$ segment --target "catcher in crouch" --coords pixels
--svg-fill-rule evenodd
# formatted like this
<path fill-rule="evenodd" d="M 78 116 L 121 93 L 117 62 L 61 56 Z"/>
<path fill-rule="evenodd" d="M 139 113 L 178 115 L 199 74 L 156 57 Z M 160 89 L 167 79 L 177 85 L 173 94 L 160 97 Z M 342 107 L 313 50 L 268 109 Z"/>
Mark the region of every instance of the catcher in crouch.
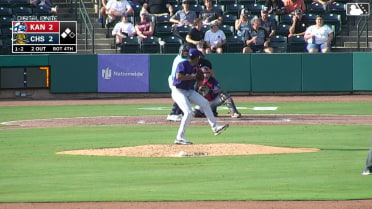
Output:
<path fill-rule="evenodd" d="M 214 78 L 216 77 L 211 76 L 211 70 L 208 66 L 203 66 L 198 73 L 203 73 L 204 78 L 199 80 L 198 79 L 197 87 L 197 91 L 209 101 L 212 110 L 216 110 L 218 105 L 219 106 L 225 103 L 228 108 L 229 108 L 230 112 L 232 118 L 239 118 L 241 117 L 241 113 L 239 113 L 235 105 L 233 100 L 229 94 L 222 92 L 219 82 Z M 202 111 L 199 106 L 195 106 L 193 110 L 193 116 L 196 117 L 205 117 L 204 113 Z"/>

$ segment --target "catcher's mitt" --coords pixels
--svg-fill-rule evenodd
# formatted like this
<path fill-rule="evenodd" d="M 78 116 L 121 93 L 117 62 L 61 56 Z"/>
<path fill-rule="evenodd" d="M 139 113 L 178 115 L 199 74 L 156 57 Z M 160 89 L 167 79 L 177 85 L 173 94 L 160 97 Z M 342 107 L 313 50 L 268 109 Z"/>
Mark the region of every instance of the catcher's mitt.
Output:
<path fill-rule="evenodd" d="M 198 88 L 198 93 L 202 95 L 204 97 L 208 94 L 210 90 L 209 86 L 205 85 L 201 86 Z"/>

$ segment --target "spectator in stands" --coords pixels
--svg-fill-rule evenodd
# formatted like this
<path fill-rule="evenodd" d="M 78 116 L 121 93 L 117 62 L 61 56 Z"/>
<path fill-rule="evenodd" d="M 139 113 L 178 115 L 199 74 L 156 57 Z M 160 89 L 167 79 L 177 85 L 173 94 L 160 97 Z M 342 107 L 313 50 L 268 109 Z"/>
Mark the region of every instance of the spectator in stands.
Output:
<path fill-rule="evenodd" d="M 306 7 L 304 1 L 305 0 L 283 0 L 285 8 L 287 14 L 294 14 L 294 12 L 296 9 L 300 9 L 304 12 L 306 11 Z"/>
<path fill-rule="evenodd" d="M 335 0 L 313 0 L 313 3 L 317 3 L 321 4 L 325 6 L 327 6 L 333 3 Z"/>
<path fill-rule="evenodd" d="M 330 52 L 331 48 L 331 44 L 333 37 L 333 32 L 331 28 L 327 25 L 323 25 L 323 20 L 322 16 L 318 15 L 316 18 L 316 24 L 311 26 L 309 26 L 305 32 L 304 38 L 307 42 L 308 43 L 307 48 L 308 52 L 311 53 L 315 53 L 319 52 L 326 53 Z"/>
<path fill-rule="evenodd" d="M 168 15 L 173 16 L 173 8 L 171 4 L 165 2 L 168 2 L 165 0 L 145 0 L 145 2 L 142 7 L 141 12 L 146 12 L 149 14 L 157 16 Z"/>
<path fill-rule="evenodd" d="M 297 9 L 296 11 L 295 9 L 295 15 L 293 16 L 292 23 L 291 27 L 289 29 L 289 33 L 288 37 L 290 38 L 294 36 L 304 36 L 305 32 L 307 28 L 308 27 L 306 18 L 303 14 L 301 9 Z"/>
<path fill-rule="evenodd" d="M 194 21 L 194 26 L 189 32 L 186 36 L 186 41 L 188 44 L 190 48 L 196 48 L 204 54 L 205 54 L 204 43 L 204 38 L 205 34 L 203 30 L 203 23 L 202 19 L 198 18 L 197 17 Z"/>
<path fill-rule="evenodd" d="M 183 9 L 178 11 L 171 17 L 169 21 L 173 23 L 173 28 L 172 30 L 175 36 L 179 37 L 184 40 L 186 38 L 182 36 L 181 36 L 178 28 L 185 26 L 189 26 L 191 27 L 193 26 L 193 22 L 197 17 L 196 12 L 189 9 L 190 8 L 190 4 L 189 0 L 182 0 L 182 5 Z"/>
<path fill-rule="evenodd" d="M 261 22 L 259 18 L 253 18 L 251 22 L 252 27 L 246 32 L 245 37 L 245 46 L 243 49 L 243 53 L 262 52 L 269 53 L 273 53 L 273 48 L 269 47 L 270 41 L 269 35 L 265 29 L 261 27 Z"/>
<path fill-rule="evenodd" d="M 129 21 L 127 13 L 122 16 L 122 21 L 116 24 L 112 31 L 112 35 L 116 37 L 116 44 L 121 44 L 123 38 L 134 36 L 136 35 L 136 30 L 134 25 L 130 22 Z M 114 1 L 116 0 L 112 0 L 110 1 Z"/>
<path fill-rule="evenodd" d="M 176 26 L 177 27 L 183 26 L 186 25 L 192 26 L 193 25 L 193 21 L 197 18 L 196 12 L 189 9 L 190 8 L 190 4 L 189 0 L 182 0 L 182 5 L 183 9 L 178 11 L 170 18 L 170 22 L 174 23 Z"/>
<path fill-rule="evenodd" d="M 244 40 L 245 34 L 247 30 L 251 27 L 250 20 L 248 19 L 249 11 L 246 9 L 242 9 L 240 14 L 240 18 L 238 19 L 236 19 L 235 24 L 236 35 L 242 39 L 243 40 Z"/>
<path fill-rule="evenodd" d="M 101 0 L 101 3 L 100 16 L 99 22 L 102 23 L 104 19 L 105 21 L 106 19 L 106 8 L 107 0 Z"/>
<path fill-rule="evenodd" d="M 219 24 L 216 22 L 215 22 L 210 25 L 211 28 L 205 33 L 204 41 L 206 42 L 206 52 L 207 54 L 212 53 L 222 54 L 223 52 L 223 45 L 226 44 L 226 37 L 223 31 L 219 29 Z"/>
<path fill-rule="evenodd" d="M 129 15 L 133 14 L 133 9 L 127 0 L 109 0 L 106 5 L 106 13 L 108 17 L 106 20 L 106 26 L 108 26 L 114 22 L 115 20 L 115 19 L 119 18 L 124 15 Z"/>
<path fill-rule="evenodd" d="M 53 5 L 52 0 L 30 0 L 30 4 L 36 6 L 42 6 L 48 9 L 49 11 L 50 9 L 50 13 L 55 14 L 57 14 L 58 10 L 58 6 L 57 5 Z"/>
<path fill-rule="evenodd" d="M 268 10 L 267 8 L 263 8 L 261 11 L 260 19 L 261 23 L 261 27 L 265 29 L 269 35 L 270 38 L 274 36 L 276 36 L 275 35 L 277 28 L 277 24 L 276 20 L 272 19 L 269 19 L 268 14 Z"/>
<path fill-rule="evenodd" d="M 266 0 L 264 7 L 268 9 L 268 14 L 281 15 L 286 13 L 284 4 L 282 0 Z"/>
<path fill-rule="evenodd" d="M 154 32 L 154 23 L 148 20 L 148 13 L 147 13 L 143 11 L 141 12 L 140 13 L 140 20 L 136 25 L 135 27 L 137 35 L 140 38 L 147 38 L 152 36 Z"/>
<path fill-rule="evenodd" d="M 203 24 L 205 25 L 209 25 L 213 22 L 217 21 L 220 24 L 222 24 L 223 18 L 223 13 L 221 9 L 212 6 L 212 0 L 204 0 L 204 3 L 205 9 L 204 9 L 200 12 L 199 17 L 203 20 Z"/>

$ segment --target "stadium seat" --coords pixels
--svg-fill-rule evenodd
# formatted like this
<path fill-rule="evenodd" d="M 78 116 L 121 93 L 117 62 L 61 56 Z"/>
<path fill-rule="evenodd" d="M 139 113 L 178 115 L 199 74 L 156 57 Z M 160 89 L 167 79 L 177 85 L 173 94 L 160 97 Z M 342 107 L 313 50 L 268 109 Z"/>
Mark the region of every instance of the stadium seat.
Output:
<path fill-rule="evenodd" d="M 346 11 L 346 5 L 342 3 L 338 2 L 334 2 L 328 6 L 328 10 L 330 13 L 339 14 L 341 17 L 341 22 L 343 25 L 346 24 L 347 20 Z"/>
<path fill-rule="evenodd" d="M 261 4 L 253 3 L 255 4 L 250 4 L 245 6 L 246 10 L 247 8 L 249 12 L 250 11 L 251 14 L 254 15 L 260 16 L 261 11 L 263 7 L 263 5 Z"/>
<path fill-rule="evenodd" d="M 162 25 L 166 25 L 170 26 L 174 23 L 172 23 L 169 21 L 170 17 L 169 15 L 163 15 L 161 16 L 156 16 L 155 19 L 155 27 L 161 26 Z"/>
<path fill-rule="evenodd" d="M 210 25 L 203 25 L 203 29 L 201 29 L 205 32 L 209 30 L 210 29 Z"/>
<path fill-rule="evenodd" d="M 313 4 L 309 4 L 307 8 L 307 12 L 313 14 L 322 15 L 326 13 L 326 7 L 324 5 L 317 3 L 311 3 Z"/>
<path fill-rule="evenodd" d="M 134 53 L 132 54 L 140 53 L 141 50 L 140 45 L 139 39 L 135 36 L 136 37 L 128 37 L 123 39 L 123 43 L 120 45 L 121 49 L 121 53 Z"/>
<path fill-rule="evenodd" d="M 0 27 L 7 26 L 7 27 L 11 27 L 11 26 L 13 19 L 12 17 L 5 16 L 1 16 L 0 19 Z"/>
<path fill-rule="evenodd" d="M 197 15 L 198 17 L 200 13 L 204 8 L 204 6 L 199 4 L 193 4 L 195 5 L 190 5 L 190 10 L 195 11 Z"/>
<path fill-rule="evenodd" d="M 2 26 L 1 29 L 1 37 L 3 38 L 7 38 L 12 37 L 12 27 L 10 26 Z"/>
<path fill-rule="evenodd" d="M 289 38 L 288 39 L 288 52 L 306 52 L 306 44 L 305 40 L 303 36 L 294 36 Z"/>
<path fill-rule="evenodd" d="M 276 33 L 277 35 L 288 36 L 289 32 L 289 29 L 291 25 L 289 24 L 283 23 L 279 23 L 277 27 Z"/>
<path fill-rule="evenodd" d="M 227 25 L 234 26 L 235 24 L 235 22 L 237 18 L 237 16 L 232 14 L 223 14 L 223 19 L 222 24 Z"/>
<path fill-rule="evenodd" d="M 229 25 L 222 25 L 221 27 L 220 25 L 220 30 L 222 30 L 225 34 L 226 37 L 233 36 L 234 34 L 234 27 Z"/>
<path fill-rule="evenodd" d="M 217 4 L 222 5 L 226 5 L 224 6 L 229 5 L 236 4 L 236 1 L 234 0 L 217 0 Z"/>
<path fill-rule="evenodd" d="M 330 13 L 326 13 L 328 14 L 323 15 L 323 23 L 326 24 L 331 25 L 329 26 L 334 26 L 335 34 L 335 35 L 339 35 L 341 32 L 341 16 L 337 14 Z"/>
<path fill-rule="evenodd" d="M 173 8 L 173 12 L 174 14 L 178 11 L 183 9 L 181 5 L 177 4 L 172 6 Z"/>
<path fill-rule="evenodd" d="M 163 46 L 162 44 L 161 48 L 162 53 L 178 53 L 179 51 L 179 47 L 180 47 L 182 43 L 182 39 L 178 38 L 180 37 L 172 36 L 168 36 L 163 38 L 162 39 Z"/>
<path fill-rule="evenodd" d="M 164 2 L 168 3 L 173 6 L 178 4 L 178 0 L 167 0 Z"/>
<path fill-rule="evenodd" d="M 245 8 L 247 5 L 256 3 L 256 0 L 237 0 L 237 4 L 244 5 Z"/>
<path fill-rule="evenodd" d="M 229 36 L 228 38 L 227 36 L 227 41 L 225 47 L 225 51 L 229 53 L 241 53 L 244 46 L 244 41 L 240 38 L 242 37 L 234 36 Z"/>
<path fill-rule="evenodd" d="M 10 6 L 11 5 L 11 1 L 9 0 L 0 0 L 0 6 Z"/>
<path fill-rule="evenodd" d="M 306 24 L 310 26 L 311 25 L 317 24 L 315 22 L 317 14 L 316 16 L 316 14 L 308 13 L 309 14 L 305 14 L 304 16 L 306 20 Z"/>
<path fill-rule="evenodd" d="M 292 24 L 293 15 L 291 14 L 283 14 L 279 16 L 279 23 L 290 24 Z"/>
<path fill-rule="evenodd" d="M 240 12 L 244 7 L 244 5 L 234 4 L 227 4 L 229 5 L 225 5 L 225 9 L 224 14 L 229 14 L 238 16 Z"/>
<path fill-rule="evenodd" d="M 32 6 L 30 4 L 30 0 L 10 0 L 10 4 L 15 7 L 22 6 L 28 7 Z"/>
<path fill-rule="evenodd" d="M 275 53 L 283 53 L 287 52 L 287 37 L 285 36 L 280 35 L 276 35 L 276 36 L 271 37 L 270 42 L 270 47 L 272 47 L 273 48 Z"/>
<path fill-rule="evenodd" d="M 133 16 L 135 17 L 139 17 L 140 16 L 140 12 L 142 8 L 143 7 L 139 4 L 138 4 L 134 6 L 132 6 L 133 10 Z"/>
<path fill-rule="evenodd" d="M 277 24 L 279 21 L 279 16 L 274 14 L 268 14 L 268 18 L 272 21 L 274 20 Z"/>
<path fill-rule="evenodd" d="M 37 16 L 50 15 L 51 13 L 50 9 L 47 8 L 42 6 L 35 6 L 37 7 L 33 8 L 33 14 Z"/>
<path fill-rule="evenodd" d="M 163 37 L 170 36 L 173 34 L 172 31 L 172 26 L 170 25 L 157 25 L 159 26 L 155 27 L 155 32 L 154 30 L 155 34 L 154 35 L 159 37 Z"/>
<path fill-rule="evenodd" d="M 29 16 L 33 15 L 33 11 L 32 8 L 23 6 L 19 6 L 14 8 L 13 9 L 13 14 L 17 16 L 18 15 L 25 16 Z"/>
<path fill-rule="evenodd" d="M 0 6 L 0 16 L 12 16 L 13 14 L 12 8 L 8 7 Z"/>
<path fill-rule="evenodd" d="M 184 41 L 185 39 L 185 38 L 188 33 L 192 28 L 191 26 L 185 25 L 184 26 L 178 27 L 177 26 L 177 30 L 179 34 L 183 39 Z"/>
<path fill-rule="evenodd" d="M 141 47 L 141 52 L 144 53 L 159 53 L 161 52 L 159 38 L 157 37 L 152 36 L 141 40 L 140 39 Z"/>

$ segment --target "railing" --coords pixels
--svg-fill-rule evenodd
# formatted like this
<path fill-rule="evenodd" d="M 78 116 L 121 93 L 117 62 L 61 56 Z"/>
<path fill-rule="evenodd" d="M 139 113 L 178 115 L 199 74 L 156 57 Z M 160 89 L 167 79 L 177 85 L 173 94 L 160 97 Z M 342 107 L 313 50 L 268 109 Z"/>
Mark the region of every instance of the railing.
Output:
<path fill-rule="evenodd" d="M 84 26 L 85 34 L 85 51 L 87 51 L 88 45 L 88 40 L 91 40 L 92 48 L 92 53 L 95 54 L 95 28 L 91 21 L 88 13 L 85 7 L 83 0 L 75 0 L 75 18 L 78 23 L 80 23 L 80 33 L 82 33 Z M 88 35 L 89 37 L 91 39 L 88 39 Z"/>
<path fill-rule="evenodd" d="M 368 49 L 369 45 L 369 41 L 368 26 L 368 22 L 369 16 L 361 16 L 357 23 L 356 28 L 357 26 L 357 48 L 359 52 L 360 50 L 360 44 L 361 40 L 360 40 L 364 30 L 366 31 L 366 46 Z M 371 0 L 367 1 L 370 3 L 371 3 Z"/>

